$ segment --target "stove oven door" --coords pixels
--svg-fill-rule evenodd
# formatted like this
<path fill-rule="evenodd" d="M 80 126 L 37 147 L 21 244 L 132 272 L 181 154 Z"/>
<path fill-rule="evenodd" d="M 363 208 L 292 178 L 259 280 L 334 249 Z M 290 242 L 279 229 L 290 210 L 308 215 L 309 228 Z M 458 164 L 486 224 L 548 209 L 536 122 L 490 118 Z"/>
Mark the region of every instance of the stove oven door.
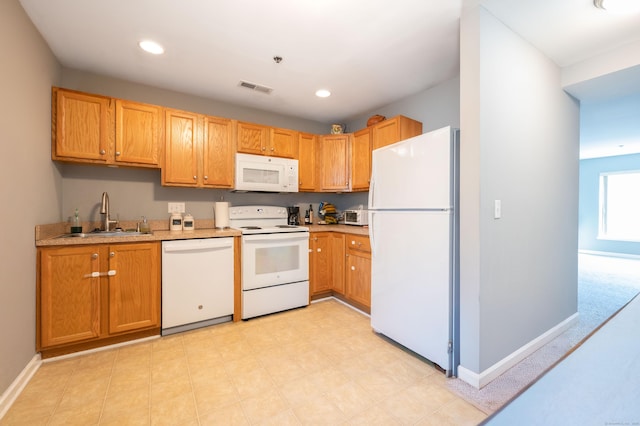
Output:
<path fill-rule="evenodd" d="M 309 232 L 290 232 L 288 233 L 260 234 L 242 235 L 242 290 L 248 290 L 308 280 L 309 276 L 308 260 Z"/>

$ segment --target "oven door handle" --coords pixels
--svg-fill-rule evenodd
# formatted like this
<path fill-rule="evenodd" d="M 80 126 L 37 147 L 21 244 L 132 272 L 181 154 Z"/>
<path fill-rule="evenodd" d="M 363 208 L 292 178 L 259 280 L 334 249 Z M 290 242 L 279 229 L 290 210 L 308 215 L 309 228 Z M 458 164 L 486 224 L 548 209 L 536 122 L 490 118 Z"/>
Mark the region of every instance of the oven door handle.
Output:
<path fill-rule="evenodd" d="M 242 237 L 243 241 L 250 242 L 262 242 L 285 241 L 303 241 L 309 239 L 309 233 L 305 232 L 300 233 L 288 233 L 266 234 L 261 234 L 245 235 Z"/>

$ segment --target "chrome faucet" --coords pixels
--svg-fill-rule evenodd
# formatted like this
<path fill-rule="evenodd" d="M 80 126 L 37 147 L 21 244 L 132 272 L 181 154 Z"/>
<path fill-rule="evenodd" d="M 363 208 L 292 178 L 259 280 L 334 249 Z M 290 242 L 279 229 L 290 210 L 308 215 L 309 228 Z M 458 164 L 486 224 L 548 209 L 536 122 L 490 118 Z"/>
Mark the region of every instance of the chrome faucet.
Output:
<path fill-rule="evenodd" d="M 117 220 L 110 220 L 109 201 L 109 197 L 107 192 L 103 192 L 102 196 L 100 213 L 104 215 L 103 222 L 103 231 L 108 232 L 110 231 L 111 224 L 116 224 Z"/>

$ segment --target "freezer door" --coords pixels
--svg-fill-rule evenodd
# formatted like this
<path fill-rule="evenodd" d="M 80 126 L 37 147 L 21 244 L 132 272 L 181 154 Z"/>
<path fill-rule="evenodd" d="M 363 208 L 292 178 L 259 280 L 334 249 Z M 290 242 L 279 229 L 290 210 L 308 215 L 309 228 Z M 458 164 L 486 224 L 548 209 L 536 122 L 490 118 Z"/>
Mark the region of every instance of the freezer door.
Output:
<path fill-rule="evenodd" d="M 451 127 L 446 127 L 414 137 L 373 151 L 372 156 L 372 174 L 369 197 L 369 209 L 445 209 L 453 206 L 453 199 L 452 186 L 453 178 L 452 161 L 454 157 L 453 133 Z"/>
<path fill-rule="evenodd" d="M 452 369 L 448 347 L 452 338 L 451 323 L 452 272 L 451 217 L 450 212 L 417 211 L 385 212 L 371 212 L 370 230 L 372 250 L 371 324 L 373 329 L 437 364 L 448 372 Z"/>

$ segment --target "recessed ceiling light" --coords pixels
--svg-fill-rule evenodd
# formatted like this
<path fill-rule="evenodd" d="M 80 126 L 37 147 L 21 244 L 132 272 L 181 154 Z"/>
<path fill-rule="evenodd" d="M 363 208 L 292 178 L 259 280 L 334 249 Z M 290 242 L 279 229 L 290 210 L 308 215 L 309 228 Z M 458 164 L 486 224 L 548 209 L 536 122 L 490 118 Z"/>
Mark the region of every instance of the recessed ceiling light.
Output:
<path fill-rule="evenodd" d="M 614 13 L 634 13 L 640 11 L 640 3 L 636 0 L 594 0 L 594 5 L 598 8 Z"/>
<path fill-rule="evenodd" d="M 325 89 L 321 89 L 315 92 L 316 97 L 317 96 L 323 98 L 329 97 L 331 94 L 331 92 Z"/>
<path fill-rule="evenodd" d="M 159 44 L 153 41 L 149 40 L 143 40 L 138 43 L 139 47 L 145 51 L 152 54 L 157 55 L 163 54 L 164 52 L 164 48 Z"/>

